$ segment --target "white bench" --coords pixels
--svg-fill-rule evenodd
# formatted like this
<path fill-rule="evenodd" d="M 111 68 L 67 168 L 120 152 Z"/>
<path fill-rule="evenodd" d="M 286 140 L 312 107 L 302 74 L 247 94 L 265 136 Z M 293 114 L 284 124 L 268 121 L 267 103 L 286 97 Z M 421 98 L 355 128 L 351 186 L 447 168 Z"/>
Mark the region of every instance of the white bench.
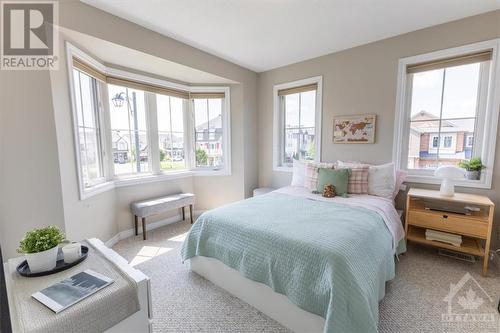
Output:
<path fill-rule="evenodd" d="M 138 218 L 140 217 L 142 221 L 143 239 L 146 240 L 146 218 L 154 215 L 166 212 L 170 210 L 181 208 L 182 210 L 182 217 L 185 221 L 185 207 L 189 205 L 190 211 L 190 217 L 191 225 L 193 222 L 193 206 L 195 202 L 195 198 L 194 194 L 188 193 L 177 193 L 179 194 L 170 195 L 162 197 L 135 202 L 131 203 L 131 210 L 134 215 L 135 229 L 135 235 L 138 235 Z"/>

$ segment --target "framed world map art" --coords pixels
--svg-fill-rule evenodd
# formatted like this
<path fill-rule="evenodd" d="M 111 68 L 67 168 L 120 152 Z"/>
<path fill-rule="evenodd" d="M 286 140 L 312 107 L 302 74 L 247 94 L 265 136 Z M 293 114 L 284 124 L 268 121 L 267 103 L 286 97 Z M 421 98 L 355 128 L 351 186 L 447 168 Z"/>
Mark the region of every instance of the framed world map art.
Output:
<path fill-rule="evenodd" d="M 362 114 L 364 115 L 344 116 L 334 117 L 333 143 L 359 144 L 364 143 L 374 143 L 375 139 L 375 129 L 376 115 L 372 114 Z"/>

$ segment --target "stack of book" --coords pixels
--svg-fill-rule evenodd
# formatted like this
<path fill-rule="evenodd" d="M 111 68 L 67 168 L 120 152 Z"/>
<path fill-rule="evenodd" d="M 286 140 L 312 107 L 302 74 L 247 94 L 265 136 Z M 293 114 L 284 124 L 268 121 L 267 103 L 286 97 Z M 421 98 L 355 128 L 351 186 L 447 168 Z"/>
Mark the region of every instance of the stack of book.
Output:
<path fill-rule="evenodd" d="M 434 230 L 428 229 L 426 229 L 425 236 L 427 240 L 437 241 L 454 245 L 455 246 L 460 247 L 462 242 L 462 236 L 460 235 L 453 234 Z"/>

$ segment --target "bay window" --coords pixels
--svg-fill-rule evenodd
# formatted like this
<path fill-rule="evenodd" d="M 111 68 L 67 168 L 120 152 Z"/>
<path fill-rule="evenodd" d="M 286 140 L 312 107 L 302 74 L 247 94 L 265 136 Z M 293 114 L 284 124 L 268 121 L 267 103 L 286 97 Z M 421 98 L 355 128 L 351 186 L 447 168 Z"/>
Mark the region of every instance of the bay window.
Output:
<path fill-rule="evenodd" d="M 479 157 L 487 167 L 482 174 L 481 181 L 463 180 L 458 183 L 463 186 L 480 187 L 490 187 L 493 168 L 493 160 L 496 138 L 496 125 L 498 121 L 498 90 L 495 86 L 495 76 L 498 76 L 497 64 L 499 41 L 495 40 L 408 58 L 400 59 L 399 70 L 398 97 L 396 117 L 396 127 L 394 141 L 394 159 L 399 168 L 408 170 L 409 181 L 431 183 L 439 182 L 432 176 L 437 167 L 447 165 L 458 166 L 461 161 Z"/>
<path fill-rule="evenodd" d="M 230 175 L 230 154 L 229 87 L 196 87 L 181 85 L 109 68 L 99 63 L 72 45 L 68 44 L 69 70 L 72 87 L 72 96 L 75 137 L 81 199 L 100 192 L 96 186 L 104 184 L 101 188 L 106 188 L 192 175 Z"/>

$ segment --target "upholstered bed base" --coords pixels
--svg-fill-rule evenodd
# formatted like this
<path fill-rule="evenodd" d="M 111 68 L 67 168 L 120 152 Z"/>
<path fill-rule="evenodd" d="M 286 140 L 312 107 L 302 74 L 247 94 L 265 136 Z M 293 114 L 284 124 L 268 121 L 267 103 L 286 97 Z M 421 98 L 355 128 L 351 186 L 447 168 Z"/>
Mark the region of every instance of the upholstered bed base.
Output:
<path fill-rule="evenodd" d="M 284 326 L 296 332 L 322 332 L 325 324 L 324 318 L 301 309 L 289 301 L 287 297 L 281 294 L 274 292 L 271 288 L 264 284 L 253 281 L 244 277 L 237 271 L 225 265 L 217 259 L 200 256 L 189 259 L 190 269 L 200 275 L 247 303 L 251 305 L 263 313 L 272 318 Z"/>

